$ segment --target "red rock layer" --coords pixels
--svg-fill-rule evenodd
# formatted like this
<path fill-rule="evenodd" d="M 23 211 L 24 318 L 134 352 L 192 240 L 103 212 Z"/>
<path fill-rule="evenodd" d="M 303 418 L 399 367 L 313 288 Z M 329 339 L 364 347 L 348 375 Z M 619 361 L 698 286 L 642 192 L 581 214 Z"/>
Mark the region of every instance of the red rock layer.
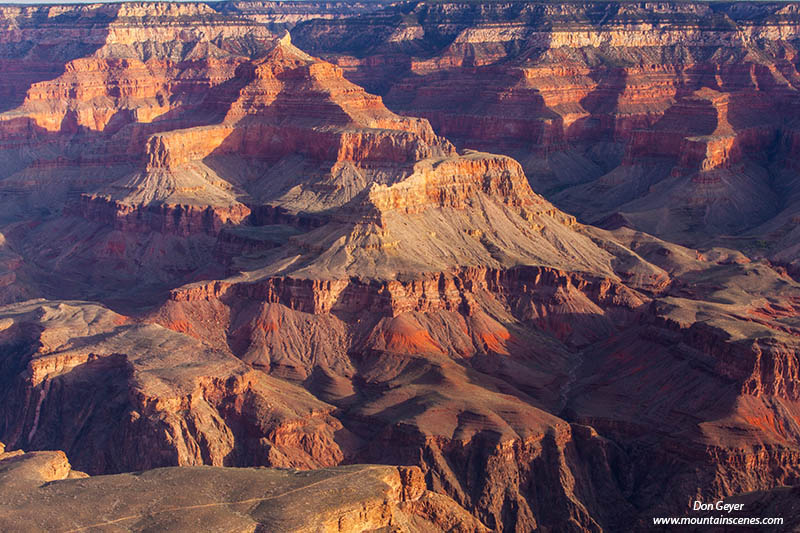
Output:
<path fill-rule="evenodd" d="M 644 303 L 641 296 L 615 281 L 541 267 L 523 267 L 506 271 L 496 271 L 483 268 L 467 268 L 451 274 L 446 273 L 423 275 L 420 279 L 407 281 L 386 281 L 374 282 L 354 280 L 339 280 L 333 281 L 285 278 L 274 278 L 261 282 L 233 284 L 223 281 L 192 285 L 172 291 L 170 300 L 176 302 L 208 301 L 218 299 L 232 291 L 240 297 L 270 303 L 279 303 L 291 309 L 314 314 L 327 313 L 337 311 L 351 313 L 366 311 L 384 316 L 395 316 L 400 313 L 468 309 L 472 293 L 483 291 L 503 294 L 511 297 L 534 296 L 538 286 L 563 289 L 567 293 L 575 291 L 584 293 L 593 300 L 610 305 L 634 308 Z"/>
<path fill-rule="evenodd" d="M 635 130 L 623 163 L 633 164 L 643 158 L 654 157 L 674 157 L 678 163 L 672 173 L 699 171 L 703 172 L 719 168 L 728 168 L 741 162 L 746 155 L 763 153 L 771 147 L 777 135 L 775 110 L 763 94 L 754 92 L 730 94 L 704 89 L 678 102 L 649 130 Z"/>
<path fill-rule="evenodd" d="M 85 195 L 81 197 L 80 214 L 84 217 L 120 231 L 136 233 L 157 232 L 186 237 L 202 234 L 216 236 L 226 224 L 241 224 L 250 214 L 249 208 L 240 204 L 229 207 L 182 205 L 161 205 L 133 206 L 116 202 L 105 197 Z"/>

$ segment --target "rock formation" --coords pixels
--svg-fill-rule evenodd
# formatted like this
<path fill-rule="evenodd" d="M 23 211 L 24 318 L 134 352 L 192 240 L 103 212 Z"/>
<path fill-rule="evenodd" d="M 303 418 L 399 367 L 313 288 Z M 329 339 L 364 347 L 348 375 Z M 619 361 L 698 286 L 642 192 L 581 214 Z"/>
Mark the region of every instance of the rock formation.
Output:
<path fill-rule="evenodd" d="M 519 3 L 470 6 L 454 3 L 427 3 L 399 6 L 355 17 L 304 21 L 293 30 L 300 45 L 344 67 L 349 78 L 383 95 L 390 109 L 430 119 L 434 129 L 461 147 L 504 153 L 520 160 L 534 188 L 583 221 L 603 224 L 610 216 L 634 228 L 692 245 L 705 244 L 721 235 L 747 235 L 738 245 L 751 252 L 757 240 L 774 240 L 774 232 L 792 215 L 781 212 L 782 181 L 772 177 L 791 155 L 775 148 L 791 136 L 797 113 L 798 72 L 794 64 L 796 36 L 799 30 L 795 4 L 752 3 L 717 6 L 701 3 L 666 6 L 654 3 L 552 4 Z M 781 247 L 761 251 L 778 259 Z M 356 32 L 359 39 L 341 37 Z"/>
<path fill-rule="evenodd" d="M 199 528 L 233 532 L 276 526 L 286 532 L 377 530 L 383 528 L 409 533 L 439 530 L 483 532 L 485 528 L 450 499 L 426 490 L 421 473 L 415 468 L 358 465 L 309 471 L 242 468 L 197 467 L 155 469 L 144 473 L 92 476 L 73 470 L 62 451 L 0 454 L 0 504 L 5 510 L 0 520 L 3 531 L 82 531 L 96 528 L 121 527 L 131 531 L 162 529 L 186 531 Z M 43 499 L 53 503 L 45 509 L 40 504 Z"/>
<path fill-rule="evenodd" d="M 236 530 L 306 531 L 310 522 L 332 531 L 628 531 L 649 526 L 653 516 L 685 515 L 692 500 L 749 498 L 770 513 L 800 479 L 800 344 L 796 179 L 797 8 L 796 4 L 477 3 L 155 3 L 0 7 L 0 96 L 0 341 L 0 486 L 0 529 L 64 530 L 116 524 L 128 529 L 190 531 L 200 523 Z M 64 510 L 79 495 L 93 505 Z M 54 505 L 45 513 L 35 503 L 45 498 Z"/>

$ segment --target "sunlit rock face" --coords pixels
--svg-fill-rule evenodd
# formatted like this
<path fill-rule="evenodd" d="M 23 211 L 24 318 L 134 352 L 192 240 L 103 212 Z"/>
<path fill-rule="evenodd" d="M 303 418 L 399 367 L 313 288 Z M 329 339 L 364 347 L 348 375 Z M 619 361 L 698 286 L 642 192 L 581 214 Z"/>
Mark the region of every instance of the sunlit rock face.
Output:
<path fill-rule="evenodd" d="M 200 517 L 224 531 L 301 530 L 311 521 L 329 531 L 627 531 L 650 524 L 653 516 L 685 515 L 692 500 L 746 499 L 770 510 L 788 497 L 800 474 L 797 249 L 797 51 L 800 15 L 796 4 L 604 3 L 157 3 L 0 7 L 0 319 L 0 484 L 17 492 L 1 502 L 0 530 L 25 519 L 45 530 L 98 526 L 96 508 L 110 521 L 137 520 L 132 528 L 192 531 Z M 73 502 L 82 493 L 94 506 L 57 505 L 37 514 L 34 501 Z M 181 495 L 175 506 L 160 505 L 168 493 Z"/>

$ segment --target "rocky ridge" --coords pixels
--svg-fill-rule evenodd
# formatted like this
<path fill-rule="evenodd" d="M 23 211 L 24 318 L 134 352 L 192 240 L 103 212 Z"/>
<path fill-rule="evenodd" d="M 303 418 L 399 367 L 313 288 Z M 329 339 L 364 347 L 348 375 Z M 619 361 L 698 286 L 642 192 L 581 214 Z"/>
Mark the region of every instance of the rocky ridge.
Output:
<path fill-rule="evenodd" d="M 400 532 L 418 532 L 447 528 L 452 531 L 476 532 L 487 530 L 449 499 L 426 490 L 420 471 L 412 468 L 359 465 L 310 471 L 205 467 L 165 468 L 134 474 L 122 474 L 90 477 L 72 469 L 63 452 L 0 453 L 0 484 L 4 489 L 1 504 L 7 511 L 0 520 L 5 531 L 79 531 L 100 527 L 124 527 L 132 531 L 145 531 L 153 528 L 183 530 L 200 527 L 233 532 L 279 524 L 282 530 L 295 532 L 310 531 L 309 524 L 317 531 L 346 531 L 387 528 Z M 58 503 L 43 513 L 38 504 L 42 499 Z M 84 501 L 91 497 L 91 507 L 74 503 L 76 498 Z M 188 486 L 196 487 L 194 491 L 182 490 Z"/>

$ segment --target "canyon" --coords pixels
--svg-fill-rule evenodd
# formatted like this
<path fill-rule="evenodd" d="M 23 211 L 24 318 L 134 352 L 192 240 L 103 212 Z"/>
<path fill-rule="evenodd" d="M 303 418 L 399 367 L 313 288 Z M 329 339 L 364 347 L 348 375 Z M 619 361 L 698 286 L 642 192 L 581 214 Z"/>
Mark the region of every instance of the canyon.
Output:
<path fill-rule="evenodd" d="M 800 113 L 800 5 L 792 2 L 244 2 L 163 2 L 0 7 L 0 437 L 0 529 L 11 531 L 155 530 L 286 531 L 629 531 L 649 529 L 655 516 L 688 516 L 692 501 L 742 501 L 772 516 L 788 513 L 800 484 L 800 270 L 796 151 Z"/>

